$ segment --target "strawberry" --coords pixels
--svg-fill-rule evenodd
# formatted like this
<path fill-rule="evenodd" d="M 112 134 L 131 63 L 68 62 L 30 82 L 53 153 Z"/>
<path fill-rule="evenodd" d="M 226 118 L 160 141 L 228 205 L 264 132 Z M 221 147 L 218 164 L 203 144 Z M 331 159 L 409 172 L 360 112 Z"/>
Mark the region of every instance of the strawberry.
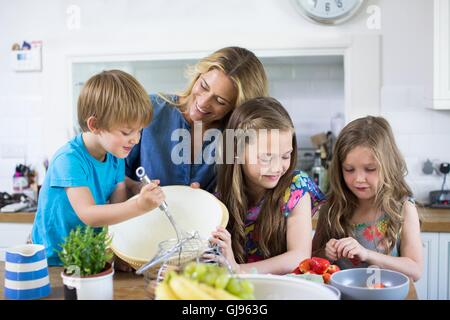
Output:
<path fill-rule="evenodd" d="M 321 258 L 317 257 L 312 257 L 310 263 L 310 269 L 314 271 L 314 272 L 318 274 L 322 274 L 326 272 L 326 271 L 330 265 L 330 262 L 326 259 Z"/>
<path fill-rule="evenodd" d="M 310 263 L 311 259 L 309 258 L 307 259 L 306 259 L 301 262 L 300 263 L 298 267 L 299 271 L 303 274 L 310 270 L 311 270 Z"/>
<path fill-rule="evenodd" d="M 340 269 L 337 265 L 330 265 L 326 271 L 326 273 L 332 274 L 341 270 Z"/>
<path fill-rule="evenodd" d="M 331 274 L 327 273 L 325 273 L 322 275 L 324 282 L 324 283 L 329 284 L 330 282 Z"/>

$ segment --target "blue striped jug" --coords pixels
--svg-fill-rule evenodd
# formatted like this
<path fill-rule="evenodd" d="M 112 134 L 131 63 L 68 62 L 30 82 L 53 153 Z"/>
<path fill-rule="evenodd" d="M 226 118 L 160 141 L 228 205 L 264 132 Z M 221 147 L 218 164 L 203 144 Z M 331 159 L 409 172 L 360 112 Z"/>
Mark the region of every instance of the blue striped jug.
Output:
<path fill-rule="evenodd" d="M 17 299 L 21 300 L 30 299 L 37 299 L 45 297 L 49 295 L 51 291 L 49 280 L 48 267 L 44 246 L 33 244 L 26 244 L 13 247 L 7 249 L 5 258 L 5 284 L 4 295 L 6 299 Z"/>

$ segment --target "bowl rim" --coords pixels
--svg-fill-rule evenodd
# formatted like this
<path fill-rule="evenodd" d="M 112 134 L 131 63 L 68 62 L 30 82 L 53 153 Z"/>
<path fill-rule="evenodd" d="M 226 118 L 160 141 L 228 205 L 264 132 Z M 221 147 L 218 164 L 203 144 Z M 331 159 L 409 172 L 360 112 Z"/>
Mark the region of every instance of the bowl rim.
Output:
<path fill-rule="evenodd" d="M 219 226 L 226 228 L 229 220 L 229 212 L 228 210 L 221 200 L 216 197 L 212 194 L 205 190 L 198 188 L 193 188 L 189 186 L 183 185 L 169 185 L 167 186 L 162 186 L 161 189 L 171 189 L 175 187 L 178 188 L 193 190 L 196 192 L 200 191 L 203 192 L 209 196 L 213 197 L 218 203 L 221 209 L 222 213 L 221 221 Z M 133 257 L 123 253 L 114 245 L 112 241 L 109 247 L 119 258 L 132 265 L 132 267 L 136 266 L 138 268 L 149 261 L 149 259 L 141 257 Z M 137 197 L 139 195 L 135 195 L 127 200 L 127 202 Z M 115 234 L 108 229 L 108 233 L 111 237 Z"/>
<path fill-rule="evenodd" d="M 246 274 L 238 274 L 232 275 L 240 279 L 262 279 L 271 281 L 276 280 L 280 280 L 284 282 L 291 282 L 305 284 L 310 286 L 314 288 L 319 288 L 327 290 L 335 299 L 333 300 L 340 300 L 341 296 L 336 294 L 333 290 L 327 287 L 322 284 L 317 283 L 304 279 L 292 277 L 286 275 L 264 274 L 253 274 L 250 273 Z M 336 288 L 340 292 L 339 288 Z"/>
<path fill-rule="evenodd" d="M 349 288 L 360 290 L 392 290 L 400 288 L 406 285 L 410 286 L 410 281 L 409 277 L 404 274 L 400 272 L 388 269 L 380 268 L 373 268 L 368 267 L 364 268 L 353 268 L 349 269 L 341 270 L 332 274 L 330 278 L 330 284 L 336 283 L 337 285 Z M 394 273 L 398 274 L 407 280 L 404 284 L 393 286 L 386 287 L 382 288 L 372 288 L 355 286 L 349 285 L 345 285 L 333 280 L 333 276 L 338 273 L 345 272 L 349 272 L 353 270 L 366 270 L 369 269 L 376 269 L 380 271 L 384 271 L 390 273 Z"/>

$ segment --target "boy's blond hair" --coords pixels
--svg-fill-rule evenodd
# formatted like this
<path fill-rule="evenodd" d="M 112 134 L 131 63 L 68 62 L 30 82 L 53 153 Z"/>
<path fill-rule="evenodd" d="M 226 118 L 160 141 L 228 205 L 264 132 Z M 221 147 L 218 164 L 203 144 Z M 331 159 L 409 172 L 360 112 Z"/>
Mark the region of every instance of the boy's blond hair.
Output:
<path fill-rule="evenodd" d="M 115 127 L 127 125 L 131 127 L 136 126 L 145 127 L 150 121 L 152 117 L 152 107 L 149 96 L 141 84 L 132 76 L 127 73 L 120 70 L 108 70 L 100 73 L 90 78 L 83 87 L 80 94 L 77 107 L 78 115 L 78 122 L 83 132 L 89 131 L 87 124 L 88 117 L 94 116 L 96 119 L 96 128 L 102 130 L 108 131 Z"/>

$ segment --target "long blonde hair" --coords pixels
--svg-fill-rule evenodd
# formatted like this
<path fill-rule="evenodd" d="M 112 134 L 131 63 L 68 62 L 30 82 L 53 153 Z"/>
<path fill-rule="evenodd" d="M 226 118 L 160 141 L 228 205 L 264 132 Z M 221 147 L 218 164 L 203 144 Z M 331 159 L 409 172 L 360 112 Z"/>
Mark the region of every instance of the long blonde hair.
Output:
<path fill-rule="evenodd" d="M 190 80 L 185 90 L 177 94 L 180 97 L 179 102 L 190 95 L 195 84 L 201 75 L 215 69 L 221 70 L 224 74 L 230 78 L 236 88 L 237 94 L 236 101 L 233 102 L 236 108 L 246 101 L 252 98 L 266 96 L 268 95 L 268 83 L 266 74 L 263 66 L 261 62 L 254 53 L 244 48 L 238 47 L 225 47 L 214 52 L 206 57 L 202 58 L 198 63 L 193 66 L 189 66 L 186 71 L 186 75 Z M 165 100 L 181 108 L 181 105 L 169 99 L 162 93 L 158 94 Z M 221 123 L 225 124 L 230 116 L 228 114 Z"/>
<path fill-rule="evenodd" d="M 334 149 L 334 153 L 329 170 L 330 178 L 330 186 L 327 204 L 321 208 L 315 236 L 313 243 L 313 255 L 325 247 L 327 241 L 332 238 L 339 239 L 345 237 L 352 236 L 352 228 L 350 221 L 358 205 L 358 199 L 349 189 L 344 181 L 342 165 L 350 151 L 359 146 L 370 148 L 378 164 L 380 181 L 375 197 L 374 204 L 376 208 L 385 212 L 388 218 L 386 234 L 382 244 L 388 254 L 394 247 L 398 236 L 401 232 L 403 220 L 401 215 L 402 207 L 406 197 L 413 196 L 411 191 L 405 180 L 407 172 L 406 164 L 397 146 L 389 123 L 382 117 L 367 116 L 350 122 L 341 132 L 338 137 Z"/>
<path fill-rule="evenodd" d="M 222 141 L 228 141 L 227 136 L 240 130 L 244 132 L 248 130 L 270 129 L 287 130 L 292 131 L 292 145 L 293 149 L 289 168 L 279 181 L 276 187 L 265 192 L 261 209 L 255 225 L 256 240 L 258 238 L 258 247 L 265 258 L 281 254 L 287 251 L 286 230 L 286 219 L 281 212 L 281 200 L 286 189 L 290 186 L 297 159 L 297 144 L 292 121 L 288 113 L 277 100 L 267 97 L 260 97 L 248 101 L 243 104 L 232 113 Z M 245 245 L 246 241 L 245 226 L 245 217 L 251 205 L 255 205 L 249 197 L 249 191 L 252 187 L 246 180 L 241 163 L 235 160 L 232 164 L 218 164 L 217 191 L 219 197 L 229 210 L 230 218 L 227 228 L 231 234 L 233 252 L 238 263 L 246 263 Z M 222 155 L 223 159 L 235 158 L 238 146 L 241 142 L 239 136 L 234 136 L 232 148 L 228 149 L 225 143 L 222 149 Z"/>

